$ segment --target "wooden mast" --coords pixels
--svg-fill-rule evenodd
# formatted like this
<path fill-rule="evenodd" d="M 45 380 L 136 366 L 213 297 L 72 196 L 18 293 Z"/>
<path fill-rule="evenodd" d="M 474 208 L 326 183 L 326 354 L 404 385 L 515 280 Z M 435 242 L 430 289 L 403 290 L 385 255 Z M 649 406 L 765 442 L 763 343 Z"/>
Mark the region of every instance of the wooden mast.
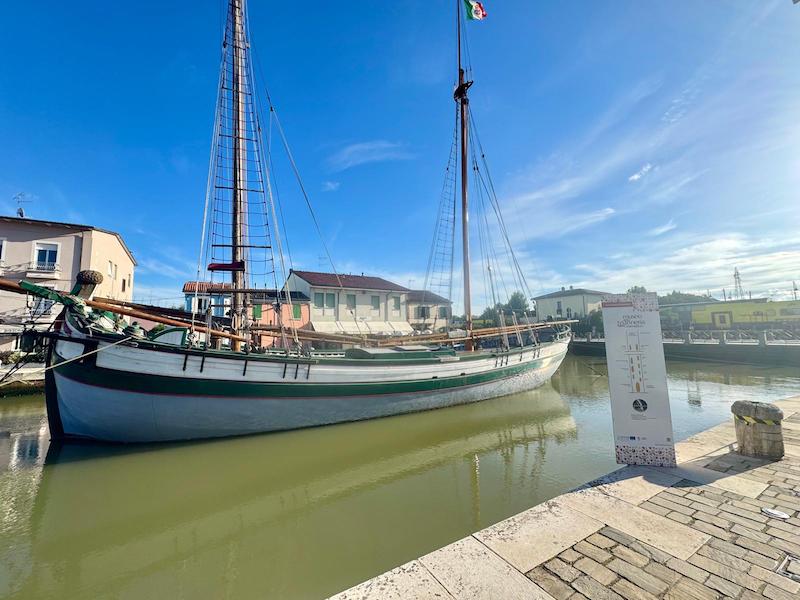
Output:
<path fill-rule="evenodd" d="M 246 287 L 245 262 L 243 254 L 245 243 L 244 237 L 246 200 L 248 183 L 246 157 L 247 150 L 245 140 L 247 136 L 246 109 L 247 78 L 244 53 L 247 45 L 244 27 L 244 0 L 230 0 L 230 16 L 233 38 L 232 99 L 233 150 L 232 161 L 233 178 L 232 185 L 232 262 L 234 266 L 232 273 L 232 282 L 234 290 L 240 290 Z M 241 336 L 247 318 L 245 296 L 241 291 L 234 291 L 231 297 L 231 324 L 235 334 Z M 234 340 L 232 349 L 239 350 L 239 342 Z"/>
<path fill-rule="evenodd" d="M 459 105 L 460 123 L 461 169 L 462 223 L 462 241 L 464 292 L 464 303 L 467 337 L 464 348 L 469 351 L 473 350 L 472 336 L 473 328 L 471 306 L 471 291 L 469 241 L 468 183 L 468 109 L 469 101 L 467 93 L 473 82 L 466 80 L 461 58 L 461 4 L 463 0 L 456 0 L 458 75 L 458 84 L 454 93 L 454 98 Z"/>

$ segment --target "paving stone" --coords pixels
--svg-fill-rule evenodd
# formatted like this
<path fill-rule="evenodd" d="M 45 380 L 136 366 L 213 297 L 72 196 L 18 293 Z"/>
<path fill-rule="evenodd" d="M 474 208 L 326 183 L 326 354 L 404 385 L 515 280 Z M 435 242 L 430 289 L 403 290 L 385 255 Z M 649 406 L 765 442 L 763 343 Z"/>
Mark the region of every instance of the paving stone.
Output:
<path fill-rule="evenodd" d="M 785 591 L 796 595 L 800 595 L 800 583 L 796 582 L 789 578 L 763 568 L 753 564 L 748 572 L 754 577 L 781 589 Z"/>
<path fill-rule="evenodd" d="M 727 596 L 735 598 L 739 595 L 742 590 L 742 587 L 716 575 L 712 574 L 705 583 L 705 585 L 721 592 Z"/>
<path fill-rule="evenodd" d="M 692 508 L 677 503 L 668 498 L 666 498 L 660 494 L 653 497 L 649 500 L 650 503 L 658 505 L 673 511 L 681 513 L 690 516 L 695 512 Z"/>
<path fill-rule="evenodd" d="M 725 519 L 757 531 L 762 531 L 766 529 L 767 525 L 762 523 L 726 510 L 724 504 L 721 508 L 719 516 Z"/>
<path fill-rule="evenodd" d="M 731 533 L 746 537 L 763 543 L 768 543 L 772 540 L 770 536 L 759 531 L 756 531 L 738 524 L 734 524 L 730 529 Z"/>
<path fill-rule="evenodd" d="M 580 572 L 572 566 L 562 561 L 558 558 L 555 558 L 545 563 L 545 567 L 560 578 L 568 582 L 572 581 L 580 575 Z"/>
<path fill-rule="evenodd" d="M 668 589 L 668 585 L 662 581 L 638 567 L 636 567 L 622 560 L 615 558 L 607 565 L 609 569 L 649 592 L 656 595 L 664 593 Z"/>
<path fill-rule="evenodd" d="M 709 572 L 710 573 L 742 587 L 756 591 L 761 587 L 761 583 L 759 583 L 747 574 L 747 569 L 739 570 L 706 557 L 697 554 L 687 559 L 690 563 Z M 729 595 L 736 595 L 722 589 L 709 583 L 711 577 L 704 583 Z"/>
<path fill-rule="evenodd" d="M 624 579 L 620 579 L 611 587 L 627 600 L 657 600 L 657 597 L 644 590 Z"/>
<path fill-rule="evenodd" d="M 656 577 L 669 585 L 673 585 L 679 581 L 681 577 L 680 574 L 670 569 L 663 565 L 653 562 L 652 562 L 643 568 L 646 572 Z"/>
<path fill-rule="evenodd" d="M 716 471 L 691 464 L 683 463 L 674 468 L 659 468 L 658 470 L 696 482 L 749 497 L 758 497 L 767 487 L 767 483 L 760 483 L 746 478 L 740 475 L 724 475 Z"/>
<path fill-rule="evenodd" d="M 745 557 L 746 560 L 751 563 L 760 566 L 769 570 L 773 570 L 778 566 L 778 561 L 754 552 L 748 551 Z"/>
<path fill-rule="evenodd" d="M 713 508 L 717 508 L 722 502 L 697 493 L 687 493 L 684 498 Z"/>
<path fill-rule="evenodd" d="M 728 530 L 733 524 L 732 522 L 728 521 L 723 518 L 700 511 L 697 511 L 694 516 L 694 519 L 705 522 L 725 530 Z"/>
<path fill-rule="evenodd" d="M 527 577 L 557 600 L 566 600 L 573 595 L 574 590 L 566 583 L 546 570 L 540 565 L 527 574 Z"/>
<path fill-rule="evenodd" d="M 607 588 L 592 578 L 584 575 L 582 575 L 571 584 L 576 590 L 584 595 L 591 600 L 625 600 L 613 590 Z"/>
<path fill-rule="evenodd" d="M 585 540 L 583 540 L 574 545 L 573 549 L 578 552 L 593 559 L 602 564 L 608 562 L 612 557 L 609 552 L 591 544 Z"/>
<path fill-rule="evenodd" d="M 653 560 L 662 564 L 666 564 L 673 556 L 649 545 L 638 541 L 634 541 L 628 546 L 630 549 L 648 557 Z"/>
<path fill-rule="evenodd" d="M 568 494 L 556 500 L 548 501 L 475 533 L 474 537 L 520 571 L 527 572 L 558 554 L 572 545 L 601 529 L 603 523 L 562 503 L 560 499 L 567 499 L 574 494 Z"/>
<path fill-rule="evenodd" d="M 692 502 L 690 506 L 692 508 L 696 511 L 699 511 L 706 514 L 715 516 L 719 514 L 719 509 L 715 506 L 711 506 L 697 502 Z"/>
<path fill-rule="evenodd" d="M 605 586 L 609 586 L 617 577 L 613 572 L 598 562 L 588 557 L 585 557 L 578 560 L 574 566 L 581 571 L 599 582 Z"/>
<path fill-rule="evenodd" d="M 716 539 L 711 539 L 708 545 L 716 549 L 737 557 L 742 558 L 746 555 L 747 549 L 728 542 Z"/>
<path fill-rule="evenodd" d="M 551 598 L 546 592 L 503 560 L 473 537 L 469 536 L 424 556 L 418 559 L 455 599 L 485 600 L 494 600 L 498 598 L 512 598 L 540 600 L 547 600 Z"/>
<path fill-rule="evenodd" d="M 780 551 L 771 545 L 761 542 L 752 539 L 744 536 L 739 536 L 734 540 L 734 544 L 741 547 L 760 554 L 775 560 L 779 559 L 783 555 Z"/>
<path fill-rule="evenodd" d="M 563 551 L 557 557 L 568 563 L 573 563 L 581 557 L 581 555 L 570 548 Z"/>
<path fill-rule="evenodd" d="M 589 490 L 582 492 L 573 492 L 563 497 L 563 503 L 594 519 L 602 521 L 612 527 L 680 558 L 687 558 L 708 540 L 708 536 L 695 530 L 612 497 L 603 495 L 593 490 Z"/>
<path fill-rule="evenodd" d="M 618 545 L 611 550 L 614 555 L 634 565 L 634 566 L 643 567 L 649 563 L 650 561 L 649 557 L 642 554 L 622 545 Z"/>
<path fill-rule="evenodd" d="M 800 556 L 800 544 L 796 544 L 779 538 L 770 538 L 770 544 L 776 548 L 785 552 L 796 556 Z"/>
<path fill-rule="evenodd" d="M 785 521 L 780 520 L 776 519 L 770 519 L 769 526 L 774 528 L 779 529 L 788 533 L 796 536 L 800 536 L 800 527 L 791 524 Z"/>
<path fill-rule="evenodd" d="M 665 596 L 665 600 L 715 600 L 721 598 L 721 594 L 717 591 L 690 579 L 682 578 L 676 585 L 672 586 Z"/>
<path fill-rule="evenodd" d="M 605 527 L 599 531 L 601 534 L 616 542 L 627 546 L 637 541 L 635 538 L 612 527 Z"/>
<path fill-rule="evenodd" d="M 769 584 L 768 583 L 762 591 L 762 595 L 773 600 L 797 600 L 797 596 L 787 592 Z"/>
<path fill-rule="evenodd" d="M 615 541 L 605 536 L 600 533 L 595 533 L 588 537 L 586 541 L 600 548 L 604 549 L 608 549 L 614 546 L 616 543 Z"/>
<path fill-rule="evenodd" d="M 660 496 L 671 501 L 689 507 L 692 501 L 684 497 L 685 494 L 686 493 L 674 488 L 669 488 L 661 492 Z"/>
<path fill-rule="evenodd" d="M 649 501 L 645 501 L 639 505 L 639 507 L 659 515 L 666 516 L 670 511 L 670 509 L 664 507 L 653 503 Z"/>
<path fill-rule="evenodd" d="M 768 527 L 765 533 L 772 536 L 776 538 L 782 539 L 794 543 L 800 543 L 800 536 L 778 529 L 774 527 Z"/>
<path fill-rule="evenodd" d="M 697 554 L 711 559 L 719 563 L 746 573 L 751 565 L 745 560 L 715 548 L 708 545 L 700 549 Z"/>
<path fill-rule="evenodd" d="M 708 572 L 698 567 L 680 559 L 672 558 L 667 562 L 667 566 L 677 572 L 697 582 L 702 583 L 708 578 L 709 574 Z"/>
<path fill-rule="evenodd" d="M 419 561 L 415 560 L 353 587 L 330 598 L 329 600 L 404 600 L 409 597 L 422 600 L 435 599 L 440 600 L 452 597 L 444 588 Z"/>
<path fill-rule="evenodd" d="M 767 517 L 756 511 L 755 507 L 743 508 L 732 501 L 731 503 L 724 504 L 719 507 L 721 511 L 723 511 L 734 514 L 761 523 L 765 523 L 768 521 Z"/>
<path fill-rule="evenodd" d="M 613 472 L 588 484 L 583 487 L 593 489 L 604 494 L 612 496 L 630 503 L 636 505 L 661 492 L 681 479 L 669 474 L 653 470 L 643 466 L 629 466 Z"/>
<path fill-rule="evenodd" d="M 667 517 L 675 521 L 686 525 L 690 525 L 693 521 L 692 517 L 686 515 L 678 512 L 673 511 L 668 513 Z"/>
<path fill-rule="evenodd" d="M 693 529 L 706 533 L 711 536 L 728 541 L 731 541 L 735 536 L 724 529 L 701 520 L 696 520 L 693 524 Z"/>

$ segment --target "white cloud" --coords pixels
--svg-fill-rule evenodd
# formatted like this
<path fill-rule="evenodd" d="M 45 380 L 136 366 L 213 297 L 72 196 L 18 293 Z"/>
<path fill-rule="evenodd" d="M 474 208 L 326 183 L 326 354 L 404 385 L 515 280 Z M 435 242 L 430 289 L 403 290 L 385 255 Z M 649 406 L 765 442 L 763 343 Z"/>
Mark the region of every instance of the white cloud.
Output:
<path fill-rule="evenodd" d="M 633 182 L 637 181 L 643 178 L 653 167 L 651 163 L 646 163 L 640 170 L 628 177 L 628 181 Z"/>
<path fill-rule="evenodd" d="M 336 152 L 327 159 L 327 165 L 332 172 L 339 172 L 360 165 L 369 163 L 412 159 L 414 155 L 401 143 L 384 140 L 374 140 L 349 144 Z"/>
<path fill-rule="evenodd" d="M 667 223 L 649 230 L 647 233 L 648 235 L 653 237 L 662 235 L 677 228 L 677 226 L 671 218 Z"/>
<path fill-rule="evenodd" d="M 338 190 L 341 184 L 340 182 L 336 181 L 325 181 L 322 183 L 321 192 L 332 192 Z"/>

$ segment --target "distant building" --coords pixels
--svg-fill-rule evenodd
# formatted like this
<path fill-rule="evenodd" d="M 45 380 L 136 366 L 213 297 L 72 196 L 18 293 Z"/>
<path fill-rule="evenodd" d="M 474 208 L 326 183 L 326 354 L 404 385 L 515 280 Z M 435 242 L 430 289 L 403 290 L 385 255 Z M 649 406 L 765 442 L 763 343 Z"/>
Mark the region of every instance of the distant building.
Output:
<path fill-rule="evenodd" d="M 0 277 L 17 280 L 25 279 L 42 286 L 61 291 L 68 291 L 72 289 L 79 271 L 91 269 L 103 274 L 103 282 L 95 288 L 94 295 L 126 301 L 132 300 L 135 259 L 119 233 L 85 225 L 12 217 L 0 217 Z M 53 301 L 0 291 L 0 350 L 16 349 L 23 326 L 34 326 L 38 329 L 47 329 L 60 311 L 53 308 Z"/>
<path fill-rule="evenodd" d="M 291 305 L 281 296 L 281 319 L 277 319 L 276 306 L 279 298 L 277 290 L 267 290 L 255 289 L 249 292 L 250 316 L 254 323 L 261 325 L 278 325 L 282 323 L 285 327 L 299 329 L 306 328 L 310 321 L 310 312 L 309 297 L 301 292 L 291 292 Z M 228 317 L 231 303 L 231 293 L 232 285 L 228 283 L 211 284 L 207 282 L 188 281 L 183 285 L 186 314 L 193 312 L 204 314 L 210 308 L 214 318 Z M 267 335 L 260 335 L 260 345 L 265 347 L 279 344 L 279 340 Z"/>
<path fill-rule="evenodd" d="M 575 319 L 584 317 L 594 310 L 599 310 L 602 297 L 608 293 L 582 288 L 574 288 L 570 285 L 569 289 L 562 286 L 561 290 L 534 298 L 536 305 L 536 317 L 538 321 L 566 319 Z"/>
<path fill-rule="evenodd" d="M 311 300 L 310 313 L 311 327 L 316 331 L 328 333 L 363 334 L 407 334 L 414 331 L 407 318 L 407 296 L 409 289 L 379 277 L 291 270 L 285 285 L 286 289 L 304 294 Z"/>
<path fill-rule="evenodd" d="M 407 320 L 415 330 L 423 330 L 427 329 L 436 330 L 448 326 L 452 311 L 452 301 L 426 290 L 411 290 L 406 294 Z"/>

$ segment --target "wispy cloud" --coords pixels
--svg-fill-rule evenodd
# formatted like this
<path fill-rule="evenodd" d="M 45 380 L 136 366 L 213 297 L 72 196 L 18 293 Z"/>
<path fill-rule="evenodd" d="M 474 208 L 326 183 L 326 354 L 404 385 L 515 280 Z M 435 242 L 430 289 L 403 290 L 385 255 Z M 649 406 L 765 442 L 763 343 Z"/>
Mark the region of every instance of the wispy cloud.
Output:
<path fill-rule="evenodd" d="M 342 148 L 329 157 L 326 162 L 329 169 L 334 172 L 344 171 L 353 167 L 370 163 L 413 159 L 414 156 L 403 143 L 384 140 L 373 140 L 350 144 Z"/>
<path fill-rule="evenodd" d="M 641 179 L 650 172 L 653 167 L 651 163 L 647 163 L 640 168 L 637 172 L 628 177 L 628 181 L 635 182 Z"/>
<path fill-rule="evenodd" d="M 337 181 L 325 181 L 322 183 L 321 190 L 323 192 L 330 192 L 337 191 L 340 187 L 341 183 Z"/>
<path fill-rule="evenodd" d="M 646 233 L 650 236 L 656 237 L 664 234 L 677 228 L 677 226 L 672 218 L 668 222 L 660 226 L 651 229 Z"/>

